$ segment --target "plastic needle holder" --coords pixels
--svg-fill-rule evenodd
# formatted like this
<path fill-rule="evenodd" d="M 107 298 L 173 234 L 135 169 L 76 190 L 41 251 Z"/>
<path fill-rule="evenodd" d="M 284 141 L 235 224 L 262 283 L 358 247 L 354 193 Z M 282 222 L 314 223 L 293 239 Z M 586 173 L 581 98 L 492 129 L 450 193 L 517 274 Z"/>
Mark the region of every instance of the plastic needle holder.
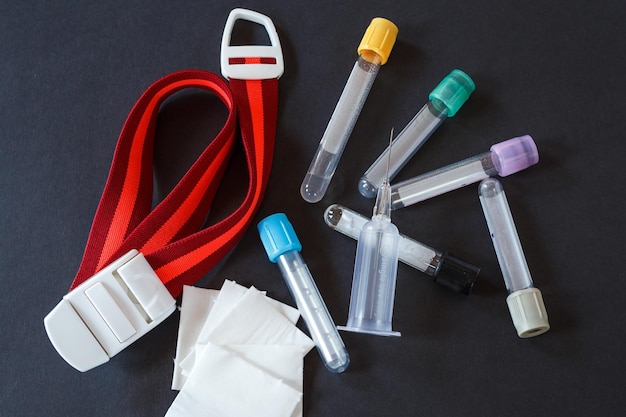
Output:
<path fill-rule="evenodd" d="M 391 221 L 391 194 L 387 175 L 379 189 L 371 220 L 364 224 L 359 234 L 355 259 L 349 311 L 347 324 L 338 328 L 344 330 L 386 336 L 400 336 L 400 332 L 392 331 L 392 320 L 398 264 L 400 235 L 398 229 Z M 392 128 L 390 138 L 390 144 L 394 133 Z"/>

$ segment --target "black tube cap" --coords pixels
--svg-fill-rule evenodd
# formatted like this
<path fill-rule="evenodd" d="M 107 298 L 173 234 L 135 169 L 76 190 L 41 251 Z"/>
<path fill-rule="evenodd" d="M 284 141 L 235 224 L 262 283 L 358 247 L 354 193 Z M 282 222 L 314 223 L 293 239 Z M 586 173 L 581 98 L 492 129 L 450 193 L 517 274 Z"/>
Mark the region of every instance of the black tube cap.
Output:
<path fill-rule="evenodd" d="M 465 294 L 469 294 L 475 282 L 480 271 L 480 268 L 466 261 L 446 252 L 442 256 L 437 270 L 433 276 L 434 281 L 454 291 Z"/>

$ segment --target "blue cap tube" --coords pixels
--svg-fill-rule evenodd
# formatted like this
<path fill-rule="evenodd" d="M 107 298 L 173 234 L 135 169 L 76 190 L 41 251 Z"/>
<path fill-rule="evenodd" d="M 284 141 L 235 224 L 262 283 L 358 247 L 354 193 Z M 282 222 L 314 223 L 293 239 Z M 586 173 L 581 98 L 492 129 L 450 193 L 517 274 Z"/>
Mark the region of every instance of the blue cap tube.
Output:
<path fill-rule="evenodd" d="M 259 234 L 270 261 L 277 263 L 300 312 L 316 345 L 318 351 L 327 369 L 332 372 L 339 373 L 347 369 L 349 362 L 349 355 L 307 266 L 299 253 L 302 247 L 293 227 L 284 213 L 277 213 L 263 219 L 258 225 Z"/>

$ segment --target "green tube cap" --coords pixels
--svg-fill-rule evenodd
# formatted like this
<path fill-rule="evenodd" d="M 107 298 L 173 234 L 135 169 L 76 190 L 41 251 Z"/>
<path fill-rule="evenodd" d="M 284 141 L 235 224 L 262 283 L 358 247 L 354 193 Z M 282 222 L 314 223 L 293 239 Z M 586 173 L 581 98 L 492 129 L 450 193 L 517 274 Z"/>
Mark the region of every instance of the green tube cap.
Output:
<path fill-rule="evenodd" d="M 472 79 L 467 74 L 460 70 L 455 69 L 442 80 L 429 95 L 430 100 L 436 99 L 442 102 L 446 107 L 448 111 L 447 114 L 448 117 L 453 117 L 470 96 L 475 89 L 475 85 Z"/>

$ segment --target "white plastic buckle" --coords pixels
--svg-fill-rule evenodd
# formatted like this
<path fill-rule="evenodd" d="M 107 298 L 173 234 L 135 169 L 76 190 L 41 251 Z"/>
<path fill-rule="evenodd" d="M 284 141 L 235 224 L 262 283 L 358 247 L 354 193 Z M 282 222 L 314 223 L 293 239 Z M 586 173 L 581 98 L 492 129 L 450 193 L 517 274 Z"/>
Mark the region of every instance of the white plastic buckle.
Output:
<path fill-rule="evenodd" d="M 61 301 L 43 320 L 49 338 L 58 353 L 71 365 L 79 371 L 84 372 L 102 364 L 165 320 L 176 308 L 175 300 L 157 276 L 142 254 L 133 249 L 81 284 L 64 297 Z"/>
<path fill-rule="evenodd" d="M 247 9 L 237 8 L 230 12 L 224 29 L 221 46 L 221 69 L 222 75 L 226 78 L 249 80 L 271 79 L 278 78 L 284 73 L 284 63 L 282 51 L 279 39 L 274 25 L 270 18 L 262 14 Z M 246 20 L 263 25 L 268 34 L 271 46 L 259 45 L 230 46 L 232 32 L 235 22 L 240 19 Z M 276 63 L 242 64 L 230 64 L 230 58 L 251 58 L 272 58 Z"/>

